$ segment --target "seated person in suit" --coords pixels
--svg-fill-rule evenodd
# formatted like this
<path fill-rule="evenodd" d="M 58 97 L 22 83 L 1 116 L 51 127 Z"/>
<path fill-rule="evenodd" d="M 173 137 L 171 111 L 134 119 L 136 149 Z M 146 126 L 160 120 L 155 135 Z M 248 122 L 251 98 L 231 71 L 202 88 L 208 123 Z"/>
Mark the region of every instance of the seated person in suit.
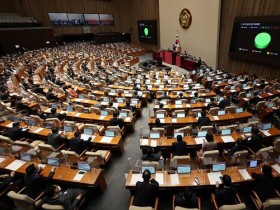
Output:
<path fill-rule="evenodd" d="M 212 102 L 208 103 L 207 108 L 209 109 L 214 107 L 218 107 L 217 103 L 216 103 L 214 98 L 212 97 L 211 96 L 210 101 Z"/>
<path fill-rule="evenodd" d="M 211 123 L 210 119 L 208 119 L 210 118 L 206 116 L 206 112 L 202 111 L 204 112 L 201 112 L 201 117 L 199 117 L 198 122 L 199 127 L 205 126 L 209 126 Z"/>
<path fill-rule="evenodd" d="M 142 176 L 144 181 L 142 182 L 138 181 L 136 184 L 136 192 L 134 201 L 134 205 L 139 206 L 151 206 L 153 207 L 155 203 L 156 195 L 158 190 L 159 184 L 155 179 L 151 178 L 151 174 L 149 170 L 145 170 Z"/>
<path fill-rule="evenodd" d="M 260 100 L 259 95 L 258 97 L 258 92 L 256 91 L 254 92 L 253 93 L 253 97 L 250 99 L 248 103 L 252 105 L 257 105 L 257 104 Z"/>
<path fill-rule="evenodd" d="M 232 205 L 236 204 L 236 199 L 237 189 L 232 187 L 232 183 L 231 178 L 229 175 L 223 175 L 222 179 L 223 187 L 219 188 L 219 182 L 216 182 L 216 189 L 215 194 L 218 205 L 220 207 L 224 205 Z"/>
<path fill-rule="evenodd" d="M 90 142 L 92 138 L 90 136 L 87 141 L 85 141 L 82 139 L 81 138 L 81 133 L 80 131 L 76 131 L 74 134 L 74 137 L 70 139 L 70 149 L 71 151 L 75 151 L 77 154 L 81 154 L 87 147 L 88 143 Z"/>
<path fill-rule="evenodd" d="M 238 151 L 247 150 L 246 142 L 241 138 L 238 138 L 235 145 L 228 151 L 228 154 L 231 156 L 236 152 Z"/>
<path fill-rule="evenodd" d="M 24 177 L 24 184 L 26 188 L 25 190 L 27 195 L 33 199 L 35 199 L 45 188 L 50 180 L 54 176 L 55 172 L 55 167 L 52 167 L 52 168 L 47 178 L 46 179 L 41 175 L 39 174 L 44 170 L 33 163 L 26 168 L 26 173 Z"/>
<path fill-rule="evenodd" d="M 183 95 L 183 94 L 184 93 L 180 92 L 177 98 L 180 99 L 184 98 Z"/>
<path fill-rule="evenodd" d="M 197 200 L 195 191 L 193 191 L 190 187 L 186 187 L 183 191 L 178 192 L 176 196 L 175 197 L 175 206 L 179 206 L 185 208 L 198 208 L 197 204 Z"/>
<path fill-rule="evenodd" d="M 82 198 L 85 194 L 85 191 L 78 189 L 69 189 L 62 191 L 61 187 L 57 185 L 50 185 L 50 186 L 46 188 L 45 193 L 46 197 L 43 199 L 42 203 L 46 202 L 47 203 L 53 205 L 61 205 L 63 206 L 65 210 L 73 210 L 79 205 Z"/>
<path fill-rule="evenodd" d="M 118 112 L 118 109 L 117 108 L 113 106 L 113 102 L 111 100 L 109 103 L 109 108 L 113 108 L 114 110 L 114 112 Z"/>
<path fill-rule="evenodd" d="M 15 107 L 17 112 L 23 111 L 27 111 L 29 109 L 28 105 L 22 102 L 23 97 L 21 96 L 17 96 L 15 103 Z"/>
<path fill-rule="evenodd" d="M 173 142 L 172 145 L 172 152 L 174 156 L 181 156 L 188 155 L 187 144 L 184 140 L 183 142 L 183 139 L 181 135 L 177 135 L 177 142 Z"/>
<path fill-rule="evenodd" d="M 217 142 L 214 141 L 214 139 L 213 134 L 208 132 L 205 137 L 206 141 L 204 140 L 203 144 L 202 145 L 202 149 L 201 151 L 202 153 L 206 151 L 216 150 L 217 148 Z"/>
<path fill-rule="evenodd" d="M 133 111 L 134 109 L 134 107 L 130 105 L 130 101 L 127 100 L 126 103 L 125 107 L 123 107 L 123 109 L 127 109 Z"/>
<path fill-rule="evenodd" d="M 272 167 L 268 165 L 263 165 L 261 172 L 261 174 L 258 174 L 254 172 L 251 175 L 253 179 L 255 179 L 256 182 L 254 184 L 254 189 L 259 196 L 263 203 L 266 199 L 273 198 L 279 197 L 276 194 L 275 190 L 274 192 L 274 186 L 272 172 Z"/>
<path fill-rule="evenodd" d="M 155 121 L 155 125 L 152 126 L 152 128 L 162 128 L 166 129 L 166 128 L 161 122 L 159 118 L 156 118 Z"/>
<path fill-rule="evenodd" d="M 46 96 L 47 100 L 56 100 L 57 102 L 58 98 L 55 94 L 52 93 L 53 89 L 51 88 L 49 88 L 48 93 L 47 91 Z"/>
<path fill-rule="evenodd" d="M 20 123 L 18 122 L 14 122 L 12 125 L 12 127 L 8 129 L 8 131 L 4 134 L 14 141 L 19 140 L 24 137 L 24 133 L 25 133 L 20 127 Z"/>
<path fill-rule="evenodd" d="M 170 96 L 166 94 L 168 93 L 166 92 L 164 92 L 162 96 L 161 95 L 160 99 L 170 99 Z"/>
<path fill-rule="evenodd" d="M 142 99 L 141 98 L 141 96 L 139 96 L 137 91 L 134 91 L 133 96 L 132 94 L 132 98 Z"/>
<path fill-rule="evenodd" d="M 193 101 L 197 101 L 195 100 L 199 99 L 198 92 L 195 92 L 193 97 L 192 98 Z"/>
<path fill-rule="evenodd" d="M 255 152 L 256 152 L 262 148 L 263 137 L 262 136 L 259 132 L 259 130 L 257 128 L 253 127 L 251 131 L 252 135 L 252 136 L 247 138 L 248 140 L 248 147 Z"/>
<path fill-rule="evenodd" d="M 62 144 L 66 142 L 67 138 L 65 137 L 67 137 L 65 133 L 64 132 L 64 137 L 61 136 L 58 132 L 58 128 L 54 127 L 52 129 L 52 133 L 49 133 L 47 137 L 47 143 L 49 144 L 55 148 L 57 148 L 62 145 Z"/>
<path fill-rule="evenodd" d="M 224 108 L 231 105 L 230 98 L 228 96 L 224 96 L 222 100 L 221 100 L 219 104 L 219 108 L 224 109 L 226 109 Z"/>
<path fill-rule="evenodd" d="M 148 147 L 146 150 L 146 155 L 145 153 L 142 157 L 142 160 L 151 161 L 159 161 L 159 160 L 161 156 L 161 151 L 157 152 L 159 153 L 154 153 L 154 149 L 152 147 Z"/>
<path fill-rule="evenodd" d="M 65 119 L 66 115 L 65 113 L 63 114 L 57 113 L 57 109 L 55 108 L 51 108 L 51 113 L 45 118 L 59 118 L 57 119 L 61 120 Z"/>
<path fill-rule="evenodd" d="M 118 112 L 114 112 L 113 114 L 113 118 L 110 119 L 110 125 L 113 126 L 119 126 L 121 129 L 124 125 L 124 120 L 122 118 L 118 118 Z"/>
<path fill-rule="evenodd" d="M 5 188 L 11 184 L 14 180 L 15 172 L 13 171 L 12 170 L 10 174 L 4 174 L 0 175 L 0 181 L 1 179 L 0 186 L 0 191 L 4 190 Z"/>

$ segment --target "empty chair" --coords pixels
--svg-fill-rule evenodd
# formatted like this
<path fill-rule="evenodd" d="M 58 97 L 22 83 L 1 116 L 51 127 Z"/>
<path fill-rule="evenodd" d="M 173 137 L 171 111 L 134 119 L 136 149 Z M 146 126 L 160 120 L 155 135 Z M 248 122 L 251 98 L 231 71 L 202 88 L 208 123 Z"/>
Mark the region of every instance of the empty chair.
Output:
<path fill-rule="evenodd" d="M 197 197 L 197 208 L 183 208 L 185 207 L 176 206 L 175 200 L 176 196 L 174 194 L 172 200 L 173 203 L 172 208 L 173 206 L 172 210 L 199 210 L 203 209 L 201 207 L 201 198 L 199 197 Z"/>
<path fill-rule="evenodd" d="M 61 121 L 57 118 L 47 118 L 45 121 L 45 123 L 48 123 L 52 124 L 52 127 L 60 128 L 61 126 Z"/>
<path fill-rule="evenodd" d="M 123 134 L 123 130 L 119 128 L 121 127 L 118 126 L 107 126 L 106 130 L 109 130 L 114 131 L 115 135 L 120 136 Z"/>
<path fill-rule="evenodd" d="M 8 197 L 12 199 L 15 202 L 16 206 L 17 206 L 24 209 L 25 210 L 33 210 L 37 209 L 35 207 L 35 200 L 34 200 L 28 196 L 27 195 L 18 193 L 14 191 L 10 191 L 7 195 L 8 195 Z"/>
<path fill-rule="evenodd" d="M 278 210 L 280 207 L 280 198 L 274 198 L 268 199 L 264 202 L 262 201 L 256 191 L 252 191 L 250 194 L 250 196 L 255 206 L 258 210 L 262 209 L 265 210 Z M 277 193 L 279 197 L 279 195 L 278 191 L 275 192 Z"/>
<path fill-rule="evenodd" d="M 156 197 L 154 208 L 152 206 L 148 206 L 144 207 L 136 206 L 134 204 L 134 196 L 132 196 L 130 201 L 129 210 L 158 210 L 158 197 Z"/>
<path fill-rule="evenodd" d="M 178 166 L 176 165 L 185 164 L 189 164 L 191 163 L 191 159 L 190 152 L 188 155 L 180 156 L 172 156 L 172 153 L 171 156 L 170 163 L 170 167 L 172 167 L 176 168 Z"/>
<path fill-rule="evenodd" d="M 115 111 L 115 109 L 113 108 L 105 108 L 105 109 L 108 113 L 108 115 L 113 115 L 113 114 Z"/>
<path fill-rule="evenodd" d="M 90 112 L 94 113 L 98 115 L 100 115 L 101 112 L 99 108 L 95 107 L 90 107 Z"/>
<path fill-rule="evenodd" d="M 63 155 L 65 159 L 67 164 L 71 166 L 76 165 L 77 165 L 80 157 L 79 154 L 76 153 L 76 152 L 68 150 L 62 150 L 61 152 Z"/>
<path fill-rule="evenodd" d="M 74 108 L 76 112 L 78 112 L 82 113 L 84 109 L 84 106 L 80 105 L 75 105 Z"/>
<path fill-rule="evenodd" d="M 48 144 L 47 144 L 42 143 L 37 145 L 38 147 L 38 155 L 40 159 L 41 159 L 43 163 L 46 163 L 47 162 L 47 158 L 50 157 L 57 157 L 59 154 L 58 150 L 62 148 L 59 148 L 55 149 L 55 148 Z"/>
<path fill-rule="evenodd" d="M 268 146 L 270 147 L 266 147 L 261 149 L 256 153 L 255 152 L 255 157 L 260 159 L 264 161 L 264 162 L 268 161 L 268 162 L 273 159 L 274 155 L 274 151 L 272 146 Z"/>
<path fill-rule="evenodd" d="M 217 203 L 216 198 L 214 194 L 211 194 L 211 201 L 213 205 L 215 210 L 246 210 L 247 208 L 244 202 L 243 204 L 238 194 L 236 196 L 236 204 L 230 205 L 224 205 L 220 207 L 218 205 L 218 201 Z"/>
<path fill-rule="evenodd" d="M 212 107 L 211 109 L 210 107 L 209 113 L 210 115 L 217 116 L 218 114 L 219 109 L 220 111 L 219 107 Z"/>
<path fill-rule="evenodd" d="M 121 112 L 125 112 L 126 113 L 128 117 L 133 117 L 133 112 L 131 110 L 127 109 L 121 109 L 120 113 Z"/>
<path fill-rule="evenodd" d="M 36 124 L 36 126 L 41 127 L 42 127 L 43 120 L 38 116 L 36 115 L 30 115 L 29 119 L 32 120 L 34 120 Z"/>
<path fill-rule="evenodd" d="M 166 110 L 157 110 L 155 113 L 157 118 L 158 115 L 164 115 L 164 117 L 167 117 L 168 115 Z"/>
<path fill-rule="evenodd" d="M 225 107 L 225 113 L 227 113 L 234 114 L 236 110 L 236 107 L 234 106 L 229 106 Z"/>
<path fill-rule="evenodd" d="M 241 150 L 243 151 L 238 151 L 233 154 L 233 155 L 229 157 L 229 160 L 228 164 L 233 165 L 241 164 L 239 165 L 244 166 L 245 166 L 246 162 L 247 159 L 246 159 L 248 155 L 248 151 L 246 150 Z"/>
<path fill-rule="evenodd" d="M 208 131 L 212 133 L 213 133 L 214 129 L 214 127 L 212 126 L 202 126 L 200 129 L 200 131 Z"/>
<path fill-rule="evenodd" d="M 96 134 L 94 133 L 99 133 L 99 129 L 97 125 L 95 124 L 90 124 L 86 123 L 85 125 L 84 123 L 83 129 L 91 129 L 92 131 L 92 135 Z M 104 128 L 102 125 L 100 129 L 104 129 Z"/>
<path fill-rule="evenodd" d="M 207 166 L 218 162 L 219 155 L 219 151 L 217 150 L 213 150 L 211 151 L 207 151 L 203 152 L 202 156 L 198 151 L 197 154 L 197 161 L 198 165 L 203 166 Z"/>
<path fill-rule="evenodd" d="M 184 126 L 186 127 L 179 128 L 174 130 L 174 134 L 176 132 L 184 132 L 184 136 L 187 136 L 192 135 L 192 130 L 190 126 Z"/>
<path fill-rule="evenodd" d="M 190 111 L 190 115 L 194 117 L 197 117 L 199 112 L 200 114 L 202 111 L 202 109 L 193 109 Z"/>
<path fill-rule="evenodd" d="M 164 128 L 158 128 L 154 127 L 153 129 L 152 127 L 152 132 L 159 132 L 160 133 L 160 137 L 162 137 L 166 135 L 166 132 Z"/>
<path fill-rule="evenodd" d="M 103 166 L 106 165 L 106 164 L 109 160 L 112 154 L 110 151 L 111 150 L 98 150 L 96 151 L 87 151 L 85 154 L 86 157 L 96 157 L 99 165 Z"/>

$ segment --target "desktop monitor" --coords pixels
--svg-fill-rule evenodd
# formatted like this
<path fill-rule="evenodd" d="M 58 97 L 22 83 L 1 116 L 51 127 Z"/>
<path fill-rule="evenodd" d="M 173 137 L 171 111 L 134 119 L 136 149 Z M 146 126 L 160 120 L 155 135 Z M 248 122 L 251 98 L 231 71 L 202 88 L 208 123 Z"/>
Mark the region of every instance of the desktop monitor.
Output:
<path fill-rule="evenodd" d="M 221 133 L 222 136 L 231 135 L 231 129 L 223 129 Z"/>
<path fill-rule="evenodd" d="M 93 129 L 89 128 L 84 128 L 84 134 L 89 135 L 93 135 L 94 132 Z"/>
<path fill-rule="evenodd" d="M 244 127 L 243 129 L 243 133 L 250 133 L 252 129 L 252 127 Z"/>
<path fill-rule="evenodd" d="M 156 116 L 156 118 L 160 119 L 164 119 L 165 118 L 165 114 L 163 113 L 157 113 Z"/>
<path fill-rule="evenodd" d="M 177 139 L 177 136 L 181 135 L 183 139 L 184 137 L 184 132 L 174 132 L 174 138 Z"/>
<path fill-rule="evenodd" d="M 64 131 L 67 132 L 73 132 L 73 129 L 71 125 L 64 125 Z"/>
<path fill-rule="evenodd" d="M 250 98 L 252 95 L 251 91 L 250 93 L 248 93 L 246 94 L 246 98 Z"/>
<path fill-rule="evenodd" d="M 91 170 L 90 163 L 86 162 L 78 161 L 78 169 L 84 171 L 90 171 Z"/>
<path fill-rule="evenodd" d="M 175 105 L 182 105 L 182 101 L 180 100 L 176 100 L 175 103 Z"/>
<path fill-rule="evenodd" d="M 117 103 L 124 103 L 124 100 L 122 98 L 118 98 L 117 101 Z"/>
<path fill-rule="evenodd" d="M 131 100 L 130 104 L 131 103 L 133 105 L 137 104 L 138 102 L 138 100 Z"/>
<path fill-rule="evenodd" d="M 268 104 L 267 102 L 267 107 L 270 108 L 274 107 L 274 103 L 273 102 L 269 102 Z"/>
<path fill-rule="evenodd" d="M 53 128 L 53 122 L 44 122 L 43 125 L 44 128 L 51 129 Z"/>
<path fill-rule="evenodd" d="M 123 118 L 124 118 L 128 117 L 127 112 L 120 112 L 119 116 Z"/>
<path fill-rule="evenodd" d="M 242 88 L 245 88 L 247 85 L 246 84 L 242 84 Z"/>
<path fill-rule="evenodd" d="M 237 108 L 236 111 L 236 113 L 242 113 L 243 112 L 243 108 Z"/>
<path fill-rule="evenodd" d="M 185 118 L 185 116 L 186 118 L 185 113 L 177 113 L 176 116 L 178 118 Z"/>
<path fill-rule="evenodd" d="M 25 153 L 20 153 L 20 159 L 24 161 L 27 161 L 28 162 L 32 160 L 31 154 Z"/>
<path fill-rule="evenodd" d="M 152 85 L 147 85 L 148 90 L 151 90 L 152 89 Z"/>
<path fill-rule="evenodd" d="M 256 159 L 258 160 L 247 160 L 247 167 L 250 168 L 254 168 L 259 166 L 260 160 Z"/>
<path fill-rule="evenodd" d="M 47 164 L 53 166 L 59 167 L 60 166 L 59 159 L 60 158 L 47 158 Z"/>
<path fill-rule="evenodd" d="M 105 136 L 108 137 L 114 137 L 115 135 L 115 131 L 110 130 L 106 130 L 105 132 Z"/>
<path fill-rule="evenodd" d="M 129 94 L 129 90 L 124 90 L 124 92 L 123 90 L 124 94 Z"/>
<path fill-rule="evenodd" d="M 58 107 L 58 105 L 57 104 L 53 104 L 52 103 L 51 108 L 53 108 L 57 109 Z"/>
<path fill-rule="evenodd" d="M 159 139 L 160 137 L 160 133 L 158 132 L 151 132 L 149 135 L 150 139 Z"/>
<path fill-rule="evenodd" d="M 14 122 L 21 122 L 21 118 L 20 118 L 16 116 L 14 116 L 13 121 Z"/>
<path fill-rule="evenodd" d="M 79 94 L 78 98 L 80 99 L 84 99 L 84 95 L 83 94 Z"/>
<path fill-rule="evenodd" d="M 272 124 L 270 123 L 264 123 L 260 125 L 260 129 L 263 130 L 270 130 L 268 129 L 272 128 Z"/>
<path fill-rule="evenodd" d="M 235 90 L 235 86 L 231 86 L 230 88 L 231 90 Z"/>
<path fill-rule="evenodd" d="M 116 90 L 115 89 L 111 89 L 110 92 L 112 93 L 116 93 Z"/>
<path fill-rule="evenodd" d="M 31 126 L 36 126 L 37 122 L 36 124 L 36 120 L 32 119 L 29 119 L 28 121 L 28 125 Z"/>
<path fill-rule="evenodd" d="M 108 111 L 105 110 L 101 110 L 101 115 L 103 116 L 107 116 L 108 115 Z"/>
<path fill-rule="evenodd" d="M 216 164 L 213 164 L 212 167 L 212 171 L 215 172 L 225 171 L 226 169 L 226 163 L 220 163 Z"/>
<path fill-rule="evenodd" d="M 191 165 L 177 165 L 177 173 L 180 174 L 187 174 L 191 173 Z"/>
<path fill-rule="evenodd" d="M 139 96 L 142 96 L 144 94 L 142 93 L 144 92 L 141 91 L 137 92 L 138 97 Z M 139 87 L 140 89 L 140 84 Z M 137 84 L 137 86 L 138 86 L 138 85 Z"/>
<path fill-rule="evenodd" d="M 105 97 L 103 98 L 103 102 L 109 102 L 111 100 L 109 98 Z"/>
<path fill-rule="evenodd" d="M 223 110 L 219 110 L 218 113 L 219 117 L 221 115 L 225 115 L 225 111 Z"/>
<path fill-rule="evenodd" d="M 198 131 L 197 136 L 200 137 L 205 137 L 207 133 L 207 131 Z"/>
<path fill-rule="evenodd" d="M 89 113 L 90 111 L 88 107 L 87 107 L 83 109 L 83 113 Z"/>
<path fill-rule="evenodd" d="M 141 172 L 142 174 L 145 170 L 149 170 L 151 174 L 155 174 L 156 172 L 155 166 L 142 166 L 141 168 Z"/>
<path fill-rule="evenodd" d="M 164 87 L 164 85 L 159 85 L 159 88 L 163 89 Z"/>
<path fill-rule="evenodd" d="M 67 106 L 66 110 L 69 112 L 73 112 L 73 107 L 71 106 Z"/>
<path fill-rule="evenodd" d="M 210 98 L 206 98 L 205 101 L 206 103 L 210 103 L 211 101 L 211 99 Z"/>

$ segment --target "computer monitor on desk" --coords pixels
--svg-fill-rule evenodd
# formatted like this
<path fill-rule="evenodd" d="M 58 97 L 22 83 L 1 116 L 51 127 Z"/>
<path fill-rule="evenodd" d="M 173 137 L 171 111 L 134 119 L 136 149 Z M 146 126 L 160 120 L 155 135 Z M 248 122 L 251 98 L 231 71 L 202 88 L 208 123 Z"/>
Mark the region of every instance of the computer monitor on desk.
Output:
<path fill-rule="evenodd" d="M 159 139 L 160 137 L 160 133 L 158 132 L 152 132 L 149 134 L 149 138 L 152 139 Z"/>
<path fill-rule="evenodd" d="M 177 165 L 177 174 L 187 174 L 191 173 L 191 165 Z"/>
<path fill-rule="evenodd" d="M 20 118 L 16 116 L 13 117 L 13 122 L 21 122 L 21 118 Z"/>
<path fill-rule="evenodd" d="M 78 161 L 78 169 L 84 171 L 90 171 L 91 169 L 90 163 L 86 162 Z"/>
<path fill-rule="evenodd" d="M 207 131 L 198 131 L 197 136 L 200 137 L 205 137 L 207 133 Z"/>
<path fill-rule="evenodd" d="M 164 119 L 165 118 L 165 114 L 163 113 L 156 113 L 156 118 L 160 119 Z"/>
<path fill-rule="evenodd" d="M 51 122 L 44 122 L 43 125 L 44 128 L 51 129 L 53 128 L 53 122 L 49 121 Z"/>
<path fill-rule="evenodd" d="M 179 118 L 185 118 L 186 117 L 185 113 L 181 112 L 177 113 L 176 112 L 176 117 Z"/>
<path fill-rule="evenodd" d="M 71 125 L 65 125 L 64 127 L 64 131 L 67 132 L 73 132 L 73 129 Z"/>
<path fill-rule="evenodd" d="M 32 155 L 28 153 L 20 153 L 20 159 L 24 161 L 30 162 L 32 159 Z"/>
<path fill-rule="evenodd" d="M 56 166 L 56 167 L 60 166 L 59 158 L 47 158 L 47 164 L 52 166 Z"/>
<path fill-rule="evenodd" d="M 223 110 L 219 110 L 218 112 L 218 116 L 223 115 L 225 115 L 225 111 Z"/>
<path fill-rule="evenodd" d="M 259 125 L 258 126 L 260 130 L 268 130 L 272 128 L 272 124 L 270 123 L 263 123 Z"/>
<path fill-rule="evenodd" d="M 104 110 L 101 110 L 101 115 L 104 116 L 108 116 L 108 111 Z"/>
<path fill-rule="evenodd" d="M 236 111 L 236 113 L 242 113 L 243 112 L 243 108 L 237 108 Z"/>
<path fill-rule="evenodd" d="M 67 106 L 66 111 L 71 112 L 73 112 L 73 107 L 71 106 Z"/>
<path fill-rule="evenodd" d="M 141 168 L 141 172 L 142 174 L 145 170 L 149 170 L 151 174 L 155 174 L 156 173 L 156 169 L 155 166 L 142 166 Z"/>
<path fill-rule="evenodd" d="M 31 126 L 36 126 L 37 124 L 36 120 L 34 119 L 28 119 L 28 125 Z"/>
<path fill-rule="evenodd" d="M 259 166 L 260 162 L 260 160 L 258 159 L 256 160 L 247 160 L 247 167 L 250 168 L 254 168 Z"/>
<path fill-rule="evenodd" d="M 268 104 L 267 102 L 267 107 L 270 108 L 274 107 L 274 103 L 273 102 L 269 102 Z"/>
<path fill-rule="evenodd" d="M 89 135 L 93 135 L 94 131 L 94 128 L 84 128 L 84 134 Z"/>
<path fill-rule="evenodd" d="M 123 118 L 124 118 L 128 117 L 127 112 L 120 112 L 119 116 Z"/>
<path fill-rule="evenodd" d="M 252 129 L 252 127 L 250 126 L 246 127 L 243 128 L 243 133 L 250 133 Z"/>
<path fill-rule="evenodd" d="M 225 171 L 226 169 L 226 163 L 216 163 L 218 164 L 213 164 L 212 167 L 212 171 L 215 172 Z"/>
<path fill-rule="evenodd" d="M 177 136 L 181 135 L 183 139 L 184 137 L 184 132 L 174 132 L 174 138 L 177 139 Z"/>
<path fill-rule="evenodd" d="M 183 102 L 180 100 L 176 100 L 175 103 L 175 105 L 182 105 Z"/>
<path fill-rule="evenodd" d="M 106 130 L 105 132 L 105 136 L 108 137 L 114 137 L 115 135 L 115 131 L 111 130 Z"/>
<path fill-rule="evenodd" d="M 222 137 L 223 136 L 227 136 L 231 135 L 231 129 L 223 129 L 221 132 Z"/>

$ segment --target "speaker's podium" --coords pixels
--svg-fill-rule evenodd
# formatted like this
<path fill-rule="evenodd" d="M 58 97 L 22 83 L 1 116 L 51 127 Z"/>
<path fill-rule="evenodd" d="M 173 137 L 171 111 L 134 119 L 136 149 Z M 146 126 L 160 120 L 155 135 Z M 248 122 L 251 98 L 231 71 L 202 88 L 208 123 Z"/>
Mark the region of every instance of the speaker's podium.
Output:
<path fill-rule="evenodd" d="M 177 54 L 176 57 L 176 66 L 181 67 L 182 67 L 183 62 L 183 58 L 184 58 L 181 54 Z"/>
<path fill-rule="evenodd" d="M 169 51 L 165 51 L 164 56 L 164 62 L 169 63 L 167 64 L 175 65 L 176 63 L 176 58 L 177 52 Z"/>

